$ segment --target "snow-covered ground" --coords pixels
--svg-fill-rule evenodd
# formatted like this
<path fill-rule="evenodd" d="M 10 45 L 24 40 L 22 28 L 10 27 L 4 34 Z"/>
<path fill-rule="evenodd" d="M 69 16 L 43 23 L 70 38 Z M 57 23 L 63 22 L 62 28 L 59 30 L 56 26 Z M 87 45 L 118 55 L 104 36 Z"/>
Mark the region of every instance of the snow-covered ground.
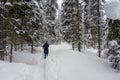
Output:
<path fill-rule="evenodd" d="M 76 51 L 71 50 L 71 46 L 69 44 L 63 43 L 60 45 L 51 45 L 50 48 L 50 52 L 48 57 L 45 61 L 43 58 L 43 51 L 41 47 L 36 48 L 36 54 L 30 54 L 27 50 L 22 52 L 15 52 L 13 61 L 14 61 L 13 63 L 5 62 L 0 61 L 0 80 L 120 80 L 120 73 L 113 69 L 112 69 L 110 64 L 105 60 L 101 59 L 96 56 L 97 51 L 93 49 L 87 49 L 84 54 Z"/>

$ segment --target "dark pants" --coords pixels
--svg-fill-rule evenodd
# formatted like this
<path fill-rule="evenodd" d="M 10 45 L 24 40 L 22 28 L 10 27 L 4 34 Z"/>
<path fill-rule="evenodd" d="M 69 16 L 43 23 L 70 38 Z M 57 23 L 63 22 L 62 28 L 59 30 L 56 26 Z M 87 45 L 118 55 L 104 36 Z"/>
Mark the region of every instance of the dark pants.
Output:
<path fill-rule="evenodd" d="M 45 60 L 48 55 L 48 53 L 44 53 L 44 58 Z"/>

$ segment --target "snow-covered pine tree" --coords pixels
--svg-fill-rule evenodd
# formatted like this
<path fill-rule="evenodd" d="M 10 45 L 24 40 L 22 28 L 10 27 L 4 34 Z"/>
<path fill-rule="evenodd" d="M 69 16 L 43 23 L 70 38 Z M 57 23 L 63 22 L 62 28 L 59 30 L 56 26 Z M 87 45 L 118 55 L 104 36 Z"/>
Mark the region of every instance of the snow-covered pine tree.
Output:
<path fill-rule="evenodd" d="M 91 47 L 97 48 L 98 40 L 98 19 L 100 19 L 100 25 L 99 23 L 100 27 L 100 32 L 102 33 L 100 37 L 103 37 L 103 33 L 102 29 L 105 25 L 105 21 L 104 12 L 103 8 L 104 0 L 100 0 L 99 3 L 99 13 L 100 11 L 99 15 L 100 13 L 100 18 L 98 18 L 98 10 L 97 12 L 98 5 L 98 1 L 96 0 L 83 0 L 85 4 L 85 30 L 86 42 L 86 46 Z"/>
<path fill-rule="evenodd" d="M 63 36 L 64 40 L 70 43 L 72 43 L 72 46 L 74 50 L 74 47 L 77 43 L 78 45 L 77 46 L 79 51 L 80 51 L 81 41 L 81 32 L 80 21 L 79 6 L 79 1 L 77 0 L 63 0 L 62 6 L 62 10 L 61 19 L 63 29 L 62 33 L 63 31 Z"/>
<path fill-rule="evenodd" d="M 100 15 L 100 35 L 101 41 L 100 46 L 101 44 L 101 50 L 104 49 L 106 42 L 107 35 L 108 31 L 107 26 L 108 28 L 107 23 L 107 19 L 105 17 L 105 13 L 104 8 L 105 0 L 100 0 L 100 4 L 98 5 L 100 5 L 99 9 Z"/>
<path fill-rule="evenodd" d="M 120 20 L 110 20 L 109 22 L 109 26 L 108 39 L 107 37 L 108 41 L 108 42 L 114 40 L 119 41 L 120 39 Z"/>
<path fill-rule="evenodd" d="M 89 28 L 90 28 L 90 20 L 89 22 L 90 18 L 89 20 L 90 16 L 90 9 L 89 0 L 83 0 L 84 6 L 83 10 L 84 8 L 84 31 L 85 29 L 84 34 L 84 39 L 85 37 L 84 41 L 85 40 L 84 42 L 86 46 L 87 47 L 91 47 L 91 32 Z"/>
<path fill-rule="evenodd" d="M 6 33 L 8 38 L 7 42 L 9 43 L 6 43 L 11 45 L 10 54 L 11 52 L 10 57 L 10 61 L 12 61 L 12 52 L 14 47 L 16 47 L 16 45 L 21 45 L 21 49 L 23 49 L 23 44 L 30 43 L 32 47 L 31 50 L 32 52 L 33 50 L 33 42 L 37 42 L 40 37 L 41 37 L 40 34 L 42 35 L 40 30 L 42 30 L 42 20 L 41 16 L 42 18 L 41 12 L 38 6 L 35 1 L 28 0 L 22 1 L 24 0 L 6 0 L 6 3 L 4 4 L 5 9 L 4 13 L 3 17 L 4 15 L 4 21 L 6 22 L 4 22 L 7 29 L 7 32 Z"/>
<path fill-rule="evenodd" d="M 5 11 L 3 12 L 5 12 L 4 16 L 5 26 L 7 28 L 7 32 L 6 33 L 8 38 L 7 42 L 9 42 L 6 44 L 10 44 L 10 62 L 12 62 L 12 56 L 14 44 L 16 45 L 16 44 L 20 42 L 18 41 L 24 38 L 18 36 L 22 36 L 20 34 L 24 32 L 23 28 L 25 27 L 25 23 L 23 26 L 23 19 L 25 19 L 25 15 L 26 16 L 24 11 L 27 11 L 25 10 L 30 9 L 28 5 L 26 5 L 26 3 L 21 0 L 17 1 L 19 0 L 6 0 L 5 7 Z M 23 42 L 22 40 L 21 42 Z"/>
<path fill-rule="evenodd" d="M 0 1 L 0 60 L 4 60 L 5 46 L 6 46 L 5 43 L 6 45 L 5 40 L 6 37 L 5 32 L 4 19 L 3 14 L 4 16 L 4 5 L 5 1 Z"/>
<path fill-rule="evenodd" d="M 57 17 L 55 22 L 56 24 L 55 29 L 56 37 L 56 41 L 55 41 L 57 44 L 61 42 L 62 40 L 62 36 L 61 29 L 62 31 L 61 22 L 61 10 L 59 6 L 58 8 Z"/>
<path fill-rule="evenodd" d="M 26 31 L 28 32 L 31 39 L 30 43 L 31 47 L 31 51 L 33 54 L 33 47 L 34 45 L 38 45 L 38 44 L 42 43 L 42 40 L 41 40 L 43 36 L 43 32 L 42 29 L 43 25 L 42 10 L 41 5 L 38 3 L 40 2 L 38 2 L 34 0 L 29 3 L 31 6 L 29 6 L 33 9 L 30 11 L 28 11 L 27 15 L 28 13 L 28 17 L 26 18 L 28 18 L 28 22 L 27 22 L 29 26 L 29 30 Z"/>
<path fill-rule="evenodd" d="M 44 34 L 44 39 L 42 40 L 46 41 L 46 40 L 50 42 L 48 43 L 54 43 L 56 35 L 55 30 L 55 26 L 56 26 L 55 22 L 57 15 L 57 11 L 58 7 L 57 0 L 43 0 L 43 10 L 44 16 L 43 14 L 44 18 L 44 24 L 43 22 L 44 26 L 43 28 Z"/>
<path fill-rule="evenodd" d="M 87 42 L 88 44 L 86 45 L 90 45 L 90 46 L 95 48 L 95 47 L 97 43 L 97 22 L 98 18 L 97 15 L 98 17 L 97 12 L 97 5 L 98 7 L 97 2 L 96 0 L 84 0 L 86 5 L 85 6 L 86 15 L 85 18 L 85 27 L 87 28 L 84 28 L 88 31 L 85 31 L 87 35 L 88 33 L 92 34 L 86 37 L 89 37 L 87 39 L 88 41 Z"/>

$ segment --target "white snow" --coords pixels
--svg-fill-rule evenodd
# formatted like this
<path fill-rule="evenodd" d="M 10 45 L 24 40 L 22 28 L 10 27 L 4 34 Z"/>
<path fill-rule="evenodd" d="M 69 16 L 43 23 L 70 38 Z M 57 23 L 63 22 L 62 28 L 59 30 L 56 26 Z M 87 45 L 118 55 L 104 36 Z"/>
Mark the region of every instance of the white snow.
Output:
<path fill-rule="evenodd" d="M 43 51 L 41 47 L 36 48 L 36 53 L 31 55 L 27 48 L 25 51 L 14 52 L 14 60 L 13 58 L 14 63 L 12 63 L 4 62 L 0 61 L 0 80 L 120 80 L 120 72 L 119 74 L 116 70 L 112 69 L 111 64 L 107 62 L 107 61 L 97 57 L 97 50 L 93 49 L 86 49 L 85 53 L 81 53 L 77 51 L 73 51 L 71 48 L 71 45 L 70 45 L 66 43 L 62 43 L 61 45 L 50 45 L 50 52 L 48 57 L 45 61 L 43 58 Z"/>
<path fill-rule="evenodd" d="M 106 0 L 104 1 L 108 1 L 110 0 Z"/>
<path fill-rule="evenodd" d="M 113 40 L 109 42 L 109 45 L 112 46 L 117 46 L 118 44 L 116 40 Z"/>
<path fill-rule="evenodd" d="M 37 66 L 32 66 L 21 63 L 15 63 L 1 62 L 0 60 L 0 80 L 41 80 L 39 79 L 43 80 L 43 69 Z"/>
<path fill-rule="evenodd" d="M 6 2 L 5 5 L 12 6 L 13 6 L 10 2 Z"/>
<path fill-rule="evenodd" d="M 107 17 L 114 20 L 116 19 L 120 19 L 120 0 L 109 0 L 111 1 L 107 1 L 105 4 L 105 6 L 104 6 Z"/>
<path fill-rule="evenodd" d="M 58 4 L 61 10 L 61 5 L 63 1 L 64 0 L 57 0 Z"/>

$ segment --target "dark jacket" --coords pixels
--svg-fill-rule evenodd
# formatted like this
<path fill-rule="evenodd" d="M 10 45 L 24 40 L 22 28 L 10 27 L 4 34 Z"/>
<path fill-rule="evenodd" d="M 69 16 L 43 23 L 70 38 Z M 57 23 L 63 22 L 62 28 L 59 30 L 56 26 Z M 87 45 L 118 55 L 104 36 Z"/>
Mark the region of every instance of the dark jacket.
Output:
<path fill-rule="evenodd" d="M 49 53 L 49 49 L 47 48 L 49 48 L 49 44 L 47 42 L 43 45 L 44 51 L 44 53 L 47 54 Z"/>

